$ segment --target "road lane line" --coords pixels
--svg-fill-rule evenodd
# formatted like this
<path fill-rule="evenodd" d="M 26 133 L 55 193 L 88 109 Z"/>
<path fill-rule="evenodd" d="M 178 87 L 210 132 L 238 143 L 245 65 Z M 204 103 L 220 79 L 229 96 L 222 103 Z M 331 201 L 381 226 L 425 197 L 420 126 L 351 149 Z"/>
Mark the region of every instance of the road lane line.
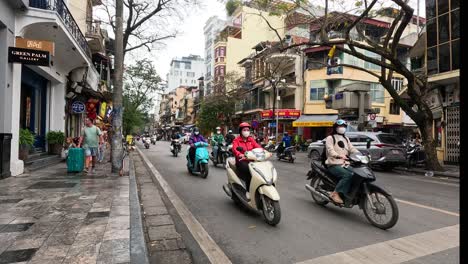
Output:
<path fill-rule="evenodd" d="M 233 264 L 230 260 L 202 226 L 183 202 L 172 189 L 162 176 L 139 148 L 136 148 L 147 166 L 162 188 L 187 227 L 198 244 L 212 264 L 213 263 Z"/>
<path fill-rule="evenodd" d="M 297 264 L 327 264 L 331 263 L 336 264 L 394 264 L 401 263 L 453 248 L 459 247 L 459 224 L 451 226 L 399 238 L 354 249 L 320 257 L 296 263 Z"/>
<path fill-rule="evenodd" d="M 457 213 L 440 209 L 433 207 L 420 204 L 404 200 L 398 199 L 395 198 L 396 201 L 401 203 L 410 205 L 418 207 L 435 211 L 450 215 L 459 217 L 460 216 L 459 213 Z"/>

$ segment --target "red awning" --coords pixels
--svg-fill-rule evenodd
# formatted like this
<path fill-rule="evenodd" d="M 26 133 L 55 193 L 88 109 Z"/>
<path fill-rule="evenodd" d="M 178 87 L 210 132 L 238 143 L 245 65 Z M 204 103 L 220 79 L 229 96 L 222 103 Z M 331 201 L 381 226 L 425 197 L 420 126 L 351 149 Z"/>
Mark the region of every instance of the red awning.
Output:
<path fill-rule="evenodd" d="M 329 50 L 331 49 L 331 47 L 325 46 L 320 46 L 318 47 L 314 47 L 305 49 L 304 52 L 307 53 L 312 53 L 320 51 Z"/>

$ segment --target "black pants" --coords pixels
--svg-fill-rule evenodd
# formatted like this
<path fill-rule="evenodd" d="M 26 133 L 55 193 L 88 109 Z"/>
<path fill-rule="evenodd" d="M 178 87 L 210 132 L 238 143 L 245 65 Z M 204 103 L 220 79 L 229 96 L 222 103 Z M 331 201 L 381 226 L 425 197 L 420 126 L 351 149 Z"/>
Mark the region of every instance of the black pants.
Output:
<path fill-rule="evenodd" d="M 191 161 L 193 167 L 193 165 L 195 160 L 194 161 L 195 157 L 195 153 L 196 149 L 194 147 L 190 147 L 189 152 L 189 157 Z"/>
<path fill-rule="evenodd" d="M 249 172 L 248 162 L 247 162 L 240 161 L 236 162 L 236 167 L 239 172 L 238 176 L 247 183 L 246 184 L 247 191 L 249 191 L 250 184 L 251 180 L 251 176 L 252 178 L 250 171 Z"/>

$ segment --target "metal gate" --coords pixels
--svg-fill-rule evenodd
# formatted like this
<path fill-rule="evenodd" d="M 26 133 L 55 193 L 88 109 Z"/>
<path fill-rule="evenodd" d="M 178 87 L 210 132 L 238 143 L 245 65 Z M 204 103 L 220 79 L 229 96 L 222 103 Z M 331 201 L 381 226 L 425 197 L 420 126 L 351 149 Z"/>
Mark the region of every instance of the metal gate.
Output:
<path fill-rule="evenodd" d="M 456 107 L 447 107 L 446 130 L 446 142 L 445 161 L 452 163 L 459 163 L 460 149 L 459 145 L 460 137 L 460 110 L 458 106 Z"/>

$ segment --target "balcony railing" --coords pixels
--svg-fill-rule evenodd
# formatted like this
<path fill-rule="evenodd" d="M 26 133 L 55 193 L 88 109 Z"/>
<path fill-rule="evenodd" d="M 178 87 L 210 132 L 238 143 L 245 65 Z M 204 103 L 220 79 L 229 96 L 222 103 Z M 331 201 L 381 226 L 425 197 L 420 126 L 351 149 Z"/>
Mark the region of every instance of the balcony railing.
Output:
<path fill-rule="evenodd" d="M 89 21 L 87 22 L 87 26 L 86 35 L 92 37 L 101 37 L 101 26 L 100 28 L 101 22 L 98 20 L 97 20 L 93 22 Z"/>
<path fill-rule="evenodd" d="M 69 32 L 74 38 L 78 43 L 86 55 L 90 58 L 90 50 L 87 41 L 85 37 L 79 28 L 71 13 L 66 5 L 63 0 L 30 0 L 29 5 L 30 7 L 42 9 L 55 11 L 62 21 Z"/>

